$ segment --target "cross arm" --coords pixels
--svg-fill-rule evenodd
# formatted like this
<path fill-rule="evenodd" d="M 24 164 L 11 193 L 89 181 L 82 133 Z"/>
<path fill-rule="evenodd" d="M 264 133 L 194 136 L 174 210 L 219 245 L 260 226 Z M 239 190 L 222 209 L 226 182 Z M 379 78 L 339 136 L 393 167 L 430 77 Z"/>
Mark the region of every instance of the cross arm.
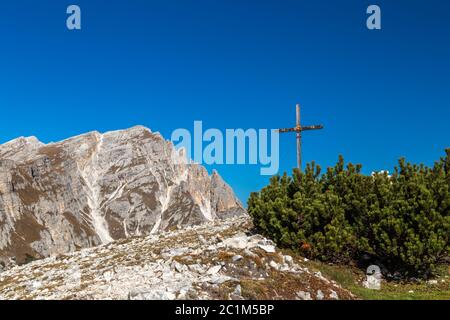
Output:
<path fill-rule="evenodd" d="M 279 134 L 280 133 L 293 132 L 299 132 L 302 130 L 299 128 L 295 127 L 293 128 L 284 128 L 278 129 Z"/>
<path fill-rule="evenodd" d="M 312 130 L 316 130 L 323 129 L 324 126 L 322 125 L 310 125 L 312 126 L 307 126 L 288 128 L 284 128 L 278 129 L 279 134 L 280 133 L 293 132 L 298 132 Z"/>
<path fill-rule="evenodd" d="M 305 126 L 301 127 L 301 131 L 314 130 L 324 129 L 322 128 L 325 126 L 321 125 L 312 125 L 310 126 Z"/>

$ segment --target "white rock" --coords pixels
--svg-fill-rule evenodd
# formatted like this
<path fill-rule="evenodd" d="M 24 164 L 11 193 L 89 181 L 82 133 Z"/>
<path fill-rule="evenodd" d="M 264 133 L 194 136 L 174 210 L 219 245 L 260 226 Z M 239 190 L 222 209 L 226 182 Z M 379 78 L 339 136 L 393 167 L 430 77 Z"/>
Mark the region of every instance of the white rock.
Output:
<path fill-rule="evenodd" d="M 302 291 L 298 291 L 300 292 L 297 292 L 297 296 L 302 300 L 312 300 L 311 295 L 309 292 Z"/>
<path fill-rule="evenodd" d="M 130 292 L 128 296 L 130 300 L 174 300 L 176 296 L 175 295 L 174 293 L 161 289 L 156 289 L 158 290 L 154 290 L 146 292 L 143 291 L 139 292 Z"/>
<path fill-rule="evenodd" d="M 112 270 L 108 270 L 103 273 L 103 277 L 106 282 L 110 282 L 113 279 L 114 275 L 114 271 Z"/>
<path fill-rule="evenodd" d="M 208 240 L 207 242 L 206 239 L 201 235 L 198 236 L 199 241 L 203 244 L 208 244 Z"/>
<path fill-rule="evenodd" d="M 271 262 L 270 260 L 269 266 L 274 269 L 277 270 L 279 270 L 279 266 L 276 262 L 272 260 Z"/>
<path fill-rule="evenodd" d="M 240 255 L 235 255 L 232 257 L 232 261 L 235 262 L 242 260 L 244 258 Z"/>
<path fill-rule="evenodd" d="M 190 254 L 194 256 L 197 255 L 201 254 L 202 253 L 202 249 L 199 248 L 197 249 L 192 250 Z"/>
<path fill-rule="evenodd" d="M 214 266 L 208 269 L 207 273 L 210 275 L 213 275 L 218 273 L 222 267 L 221 265 L 217 265 L 215 266 Z"/>
<path fill-rule="evenodd" d="M 187 247 L 182 247 L 178 248 L 170 249 L 169 254 L 172 257 L 179 256 L 184 254 L 189 251 L 189 248 Z"/>
<path fill-rule="evenodd" d="M 363 283 L 363 286 L 366 288 L 374 290 L 380 290 L 381 288 L 381 280 L 379 276 L 375 275 L 368 275 L 367 274 L 366 279 Z"/>
<path fill-rule="evenodd" d="M 245 249 L 244 251 L 244 255 L 251 258 L 257 257 L 257 254 L 254 253 L 248 249 Z"/>
<path fill-rule="evenodd" d="M 243 235 L 238 235 L 231 238 L 225 239 L 223 242 L 223 243 L 226 247 L 238 249 L 245 249 L 247 246 L 248 240 L 247 236 Z"/>
<path fill-rule="evenodd" d="M 265 251 L 265 252 L 270 253 L 275 253 L 275 247 L 272 245 L 259 245 L 257 246 Z"/>
<path fill-rule="evenodd" d="M 292 265 L 293 263 L 293 259 L 292 257 L 288 255 L 284 255 L 283 258 L 284 262 L 289 265 Z"/>
<path fill-rule="evenodd" d="M 285 263 L 284 263 L 279 267 L 279 271 L 283 272 L 290 271 L 291 271 L 291 268 Z"/>
<path fill-rule="evenodd" d="M 252 241 L 256 241 L 258 245 L 269 245 L 274 246 L 275 244 L 272 240 L 265 238 L 260 235 L 255 235 L 253 236 L 252 237 Z"/>
<path fill-rule="evenodd" d="M 242 292 L 242 289 L 240 284 L 238 284 L 235 288 L 235 289 L 232 294 L 237 296 L 241 296 Z"/>
<path fill-rule="evenodd" d="M 232 280 L 236 280 L 228 276 L 224 276 L 219 274 L 213 274 L 207 281 L 210 283 L 214 284 L 219 285 L 223 283 Z"/>
<path fill-rule="evenodd" d="M 339 300 L 338 294 L 333 290 L 331 290 L 331 292 L 329 296 L 331 299 Z"/>
<path fill-rule="evenodd" d="M 179 292 L 177 297 L 176 298 L 176 299 L 181 300 L 185 300 L 186 298 L 186 296 L 189 290 L 189 288 L 181 288 Z"/>
<path fill-rule="evenodd" d="M 319 271 L 315 272 L 314 271 L 315 276 L 328 283 L 330 283 L 330 280 L 329 280 L 323 276 L 321 272 Z"/>
<path fill-rule="evenodd" d="M 176 261 L 174 261 L 172 265 L 174 270 L 175 270 L 180 273 L 185 271 L 186 267 L 186 266 Z"/>
<path fill-rule="evenodd" d="M 320 290 L 318 290 L 317 293 L 317 298 L 318 300 L 322 300 L 324 297 L 324 295 L 322 291 Z"/>
<path fill-rule="evenodd" d="M 204 267 L 199 264 L 191 264 L 193 265 L 189 265 L 188 267 L 190 271 L 195 272 L 201 274 L 205 273 L 206 271 Z"/>
<path fill-rule="evenodd" d="M 41 286 L 42 288 L 42 282 L 38 281 L 32 281 L 31 287 L 35 290 L 40 288 Z"/>
<path fill-rule="evenodd" d="M 174 300 L 176 297 L 176 295 L 172 292 L 167 292 L 166 295 L 167 300 Z"/>

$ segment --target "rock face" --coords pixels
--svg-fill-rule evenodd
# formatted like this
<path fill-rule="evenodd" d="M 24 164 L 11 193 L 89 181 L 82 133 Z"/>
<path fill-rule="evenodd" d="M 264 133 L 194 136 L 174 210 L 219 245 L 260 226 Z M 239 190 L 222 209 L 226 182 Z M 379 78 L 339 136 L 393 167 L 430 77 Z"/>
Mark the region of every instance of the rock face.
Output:
<path fill-rule="evenodd" d="M 160 134 L 143 127 L 134 127 L 130 129 L 105 133 L 92 132 L 56 143 L 44 144 L 33 137 L 16 139 L 0 146 L 0 264 L 11 263 L 11 257 L 16 263 L 107 243 L 113 240 L 134 236 L 149 235 L 183 226 L 197 225 L 209 221 L 247 214 L 231 189 L 215 171 L 210 177 L 202 166 L 186 162 L 182 153 L 175 151 L 171 142 L 164 140 Z"/>

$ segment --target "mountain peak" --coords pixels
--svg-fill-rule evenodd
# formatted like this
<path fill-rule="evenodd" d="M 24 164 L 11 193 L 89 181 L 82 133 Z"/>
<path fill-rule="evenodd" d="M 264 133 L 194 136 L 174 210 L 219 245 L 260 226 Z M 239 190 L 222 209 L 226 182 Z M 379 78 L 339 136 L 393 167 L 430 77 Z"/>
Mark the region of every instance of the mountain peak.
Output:
<path fill-rule="evenodd" d="M 32 144 L 42 144 L 35 136 L 31 136 L 25 137 L 26 136 L 22 136 L 17 138 L 16 138 L 9 141 L 3 144 L 2 146 L 11 146 L 15 145 Z"/>
<path fill-rule="evenodd" d="M 22 160 L 26 158 L 28 154 L 32 153 L 39 148 L 45 144 L 39 141 L 36 137 L 32 136 L 28 137 L 20 137 L 9 141 L 5 143 L 0 145 L 0 159 L 7 159 L 15 161 L 18 160 Z"/>
<path fill-rule="evenodd" d="M 33 137 L 16 139 L 0 147 L 0 159 L 13 161 L 14 165 L 0 161 L 0 194 L 0 221 L 6 221 L 0 227 L 0 261 L 14 257 L 18 263 L 30 258 L 41 258 L 134 236 L 147 235 L 235 216 L 247 215 L 231 188 L 214 171 L 211 177 L 201 165 L 174 161 L 174 146 L 160 135 L 143 126 L 136 126 L 128 129 L 100 133 L 95 131 L 45 145 Z"/>

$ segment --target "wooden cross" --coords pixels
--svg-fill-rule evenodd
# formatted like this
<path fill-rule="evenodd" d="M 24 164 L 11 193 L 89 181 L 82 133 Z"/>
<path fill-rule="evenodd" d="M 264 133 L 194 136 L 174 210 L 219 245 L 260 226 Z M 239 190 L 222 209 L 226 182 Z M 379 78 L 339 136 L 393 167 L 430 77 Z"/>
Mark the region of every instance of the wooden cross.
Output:
<path fill-rule="evenodd" d="M 296 126 L 293 128 L 284 128 L 278 129 L 278 132 L 281 133 L 296 132 L 297 134 L 296 139 L 297 137 L 297 164 L 300 171 L 302 167 L 301 141 L 302 133 L 302 131 L 315 130 L 323 129 L 323 125 L 321 125 L 301 126 L 300 117 L 300 106 L 298 103 L 296 106 Z"/>

